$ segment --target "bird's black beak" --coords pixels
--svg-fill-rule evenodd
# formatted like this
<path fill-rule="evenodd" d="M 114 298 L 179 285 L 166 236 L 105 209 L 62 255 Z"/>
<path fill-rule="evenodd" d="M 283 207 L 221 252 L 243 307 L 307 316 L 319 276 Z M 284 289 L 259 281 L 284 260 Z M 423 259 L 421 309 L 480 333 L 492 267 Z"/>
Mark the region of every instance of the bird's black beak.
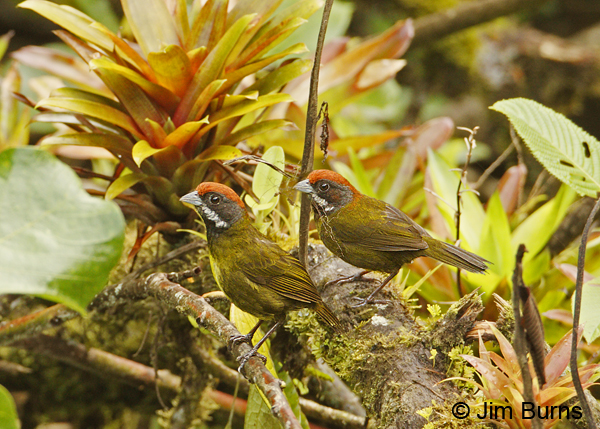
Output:
<path fill-rule="evenodd" d="M 180 201 L 185 204 L 194 206 L 194 207 L 202 205 L 203 203 L 197 191 L 193 191 L 189 193 L 180 198 Z"/>
<path fill-rule="evenodd" d="M 313 193 L 314 191 L 308 179 L 306 179 L 297 183 L 293 188 L 301 192 L 309 194 Z"/>

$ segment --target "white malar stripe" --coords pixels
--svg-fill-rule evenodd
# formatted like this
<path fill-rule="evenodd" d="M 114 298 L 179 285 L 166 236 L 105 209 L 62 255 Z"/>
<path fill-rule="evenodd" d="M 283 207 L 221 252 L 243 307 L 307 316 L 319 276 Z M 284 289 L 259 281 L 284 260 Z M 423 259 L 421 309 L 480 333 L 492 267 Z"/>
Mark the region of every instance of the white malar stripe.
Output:
<path fill-rule="evenodd" d="M 221 219 L 216 212 L 215 212 L 206 206 L 205 205 L 201 205 L 200 207 L 207 218 L 208 219 L 214 222 L 216 227 L 219 228 L 226 228 L 230 225 L 229 224 Z"/>
<path fill-rule="evenodd" d="M 313 200 L 327 213 L 331 212 L 336 208 L 334 207 L 329 205 L 329 203 L 324 199 L 318 196 L 314 193 L 312 195 Z"/>

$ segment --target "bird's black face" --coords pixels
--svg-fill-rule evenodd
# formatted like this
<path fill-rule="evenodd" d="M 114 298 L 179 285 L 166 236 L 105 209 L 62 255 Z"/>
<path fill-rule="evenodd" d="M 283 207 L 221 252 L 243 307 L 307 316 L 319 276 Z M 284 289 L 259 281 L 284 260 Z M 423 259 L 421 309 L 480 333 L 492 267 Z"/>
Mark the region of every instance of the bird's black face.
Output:
<path fill-rule="evenodd" d="M 198 213 L 204 221 L 208 229 L 217 229 L 224 230 L 229 228 L 245 214 L 245 210 L 241 207 L 239 202 L 230 199 L 221 193 L 213 191 L 209 191 L 201 195 L 196 191 L 194 191 L 181 198 L 182 201 L 193 205 Z"/>
<path fill-rule="evenodd" d="M 294 188 L 300 191 L 311 194 L 313 205 L 320 215 L 330 215 L 351 202 L 354 195 L 351 189 L 345 185 L 329 179 L 321 179 L 313 183 L 306 180 L 299 182 Z"/>

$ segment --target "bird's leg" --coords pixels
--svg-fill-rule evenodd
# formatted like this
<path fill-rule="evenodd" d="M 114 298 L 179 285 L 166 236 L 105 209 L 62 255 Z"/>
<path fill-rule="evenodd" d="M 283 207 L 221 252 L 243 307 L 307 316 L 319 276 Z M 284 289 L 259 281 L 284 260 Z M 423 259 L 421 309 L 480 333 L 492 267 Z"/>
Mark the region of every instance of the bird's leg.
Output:
<path fill-rule="evenodd" d="M 266 357 L 258 353 L 258 350 L 267 339 L 278 327 L 282 325 L 285 319 L 280 319 L 276 324 L 271 327 L 263 337 L 252 349 L 251 351 L 243 355 L 238 357 L 237 359 L 240 364 L 239 369 L 238 367 L 238 372 L 242 373 L 242 370 L 244 366 L 251 357 L 256 356 L 261 359 L 266 364 Z"/>
<path fill-rule="evenodd" d="M 370 272 L 370 270 L 362 270 L 360 272 L 350 276 L 341 277 L 337 279 L 329 281 L 324 286 L 324 288 L 335 285 L 336 284 L 341 284 L 350 283 L 361 280 L 366 281 L 374 281 L 374 279 L 363 279 L 364 275 Z"/>
<path fill-rule="evenodd" d="M 366 298 L 361 298 L 355 297 L 359 302 L 356 304 L 352 306 L 354 307 L 360 307 L 372 302 L 373 297 L 398 274 L 399 270 L 399 269 L 389 274 L 389 276 Z"/>
<path fill-rule="evenodd" d="M 253 346 L 252 341 L 252 339 L 254 335 L 261 325 L 263 321 L 259 320 L 257 324 L 250 330 L 248 334 L 244 335 L 237 335 L 230 337 L 230 338 L 232 345 L 235 345 L 239 343 L 244 342 L 248 343 L 251 347 Z"/>

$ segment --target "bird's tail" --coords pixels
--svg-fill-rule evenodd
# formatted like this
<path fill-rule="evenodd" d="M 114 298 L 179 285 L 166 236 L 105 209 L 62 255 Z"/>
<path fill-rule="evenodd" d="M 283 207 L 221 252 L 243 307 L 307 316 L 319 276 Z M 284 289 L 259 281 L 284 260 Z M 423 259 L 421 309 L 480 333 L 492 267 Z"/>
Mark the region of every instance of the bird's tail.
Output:
<path fill-rule="evenodd" d="M 430 246 L 431 253 L 428 252 L 427 255 L 439 261 L 470 272 L 481 273 L 486 271 L 490 262 L 481 257 L 454 245 L 436 240 L 435 246 Z"/>
<path fill-rule="evenodd" d="M 324 302 L 318 302 L 314 308 L 314 309 L 317 314 L 325 323 L 333 328 L 337 332 L 343 332 L 344 329 L 341 323 L 337 317 Z"/>

